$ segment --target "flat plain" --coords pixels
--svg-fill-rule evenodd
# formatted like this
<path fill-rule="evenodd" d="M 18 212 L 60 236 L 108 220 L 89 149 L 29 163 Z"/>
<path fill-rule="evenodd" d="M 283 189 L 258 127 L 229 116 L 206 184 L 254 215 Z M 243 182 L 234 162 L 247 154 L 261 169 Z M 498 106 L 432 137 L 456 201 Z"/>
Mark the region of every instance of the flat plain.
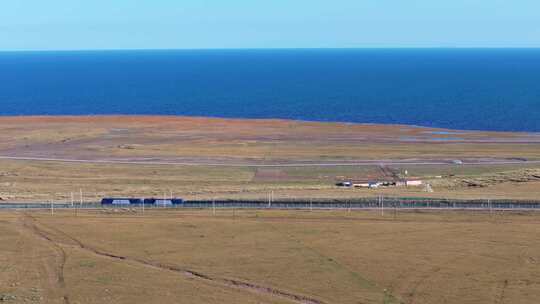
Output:
<path fill-rule="evenodd" d="M 537 213 L 495 212 L 386 212 L 384 216 L 374 211 L 322 211 L 218 210 L 214 216 L 210 210 L 156 210 L 124 209 L 101 211 L 56 211 L 54 215 L 45 211 L 23 212 L 8 211 L 0 212 L 0 294 L 9 303 L 313 303 L 536 303 L 540 297 L 540 221 Z"/>
<path fill-rule="evenodd" d="M 536 199 L 540 196 L 540 135 L 535 133 L 515 133 L 449 130 L 408 126 L 305 122 L 281 120 L 250 120 L 185 117 L 109 116 L 82 117 L 0 117 L 0 198 L 6 201 L 69 201 L 72 192 L 84 191 L 85 201 L 95 201 L 104 196 L 154 196 L 173 195 L 191 199 L 226 199 L 230 198 L 265 199 L 273 190 L 275 198 L 352 198 L 377 195 L 491 199 L 501 198 Z M 433 193 L 426 192 L 422 187 L 377 189 L 338 189 L 334 184 L 341 180 L 367 180 L 385 178 L 382 168 L 388 168 L 402 177 L 422 179 L 432 185 Z M 456 164 L 457 159 L 465 164 Z"/>
<path fill-rule="evenodd" d="M 0 210 L 0 301 L 8 303 L 298 303 L 302 304 L 361 303 L 405 304 L 457 303 L 537 303 L 540 296 L 540 218 L 538 212 L 407 211 L 388 208 L 385 212 L 364 210 L 242 210 L 220 209 L 213 215 L 212 210 L 119 208 L 98 210 Z M 275 199 L 350 199 L 369 196 L 427 197 L 538 200 L 540 196 L 540 134 L 460 131 L 394 125 L 390 126 L 270 120 L 241 120 L 179 117 L 91 116 L 85 117 L 0 117 L 0 199 L 4 202 L 68 202 L 83 192 L 84 202 L 95 202 L 106 196 L 152 197 L 175 196 L 191 199 L 265 199 L 272 192 Z M 432 185 L 433 193 L 421 187 L 394 187 L 375 189 L 345 189 L 334 186 L 337 181 L 384 179 L 389 172 L 401 178 L 420 179 Z"/>

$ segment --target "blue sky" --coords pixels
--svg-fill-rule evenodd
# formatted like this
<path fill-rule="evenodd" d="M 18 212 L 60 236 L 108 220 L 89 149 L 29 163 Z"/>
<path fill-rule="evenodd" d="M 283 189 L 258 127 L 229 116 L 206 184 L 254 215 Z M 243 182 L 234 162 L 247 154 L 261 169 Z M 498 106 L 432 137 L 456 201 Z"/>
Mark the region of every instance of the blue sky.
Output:
<path fill-rule="evenodd" d="M 536 0 L 315 0 L 53 0 L 6 0 L 0 2 L 0 50 L 126 49 L 211 48 L 327 48 L 384 47 L 540 47 L 540 1 Z"/>

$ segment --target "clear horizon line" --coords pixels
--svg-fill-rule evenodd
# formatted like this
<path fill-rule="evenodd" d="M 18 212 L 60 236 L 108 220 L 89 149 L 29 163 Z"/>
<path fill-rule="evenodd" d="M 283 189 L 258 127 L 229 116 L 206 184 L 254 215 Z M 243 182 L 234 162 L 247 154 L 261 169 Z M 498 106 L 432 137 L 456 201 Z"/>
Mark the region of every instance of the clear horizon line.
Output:
<path fill-rule="evenodd" d="M 439 49 L 474 50 L 491 49 L 495 50 L 512 49 L 535 50 L 540 49 L 540 46 L 364 46 L 360 47 L 243 47 L 207 48 L 106 48 L 54 49 L 0 49 L 0 53 L 27 52 L 82 52 L 105 51 L 205 51 L 248 50 L 365 50 L 394 50 L 407 49 L 412 50 L 416 49 L 421 50 Z"/>

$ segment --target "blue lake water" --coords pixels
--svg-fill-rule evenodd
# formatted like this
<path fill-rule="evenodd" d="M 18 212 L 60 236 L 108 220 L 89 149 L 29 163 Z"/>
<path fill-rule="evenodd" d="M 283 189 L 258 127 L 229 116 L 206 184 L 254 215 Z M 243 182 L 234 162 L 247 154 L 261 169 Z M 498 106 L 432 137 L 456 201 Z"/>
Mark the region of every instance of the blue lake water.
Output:
<path fill-rule="evenodd" d="M 0 115 L 64 115 L 131 114 L 184 115 L 247 118 L 272 118 L 369 123 L 391 123 L 463 129 L 523 131 L 540 131 L 540 49 L 347 49 L 343 50 L 207 50 L 139 51 L 53 52 L 0 52 Z"/>

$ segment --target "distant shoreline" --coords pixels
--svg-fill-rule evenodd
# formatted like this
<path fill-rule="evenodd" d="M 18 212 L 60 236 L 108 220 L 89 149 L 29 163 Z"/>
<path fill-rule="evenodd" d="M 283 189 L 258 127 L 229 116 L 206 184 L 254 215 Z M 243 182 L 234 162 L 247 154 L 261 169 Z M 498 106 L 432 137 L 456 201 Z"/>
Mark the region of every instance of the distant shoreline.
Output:
<path fill-rule="evenodd" d="M 188 120 L 195 120 L 220 122 L 253 122 L 254 124 L 264 122 L 298 123 L 318 125 L 323 126 L 327 125 L 344 126 L 367 126 L 382 127 L 411 128 L 420 129 L 426 131 L 433 131 L 433 134 L 446 135 L 450 135 L 462 133 L 471 134 L 475 133 L 490 134 L 518 134 L 525 135 L 540 136 L 540 132 L 510 131 L 476 130 L 455 129 L 425 126 L 404 124 L 369 123 L 353 122 L 331 121 L 322 121 L 293 119 L 271 118 L 239 118 L 204 116 L 168 115 L 127 114 L 103 114 L 71 115 L 0 115 L 0 122 L 8 122 L 11 120 L 20 122 L 26 120 L 41 122 L 74 122 L 85 123 L 105 121 L 110 122 L 113 120 L 120 120 L 133 123 L 139 120 L 142 122 L 159 122 L 159 120 L 173 121 Z"/>

